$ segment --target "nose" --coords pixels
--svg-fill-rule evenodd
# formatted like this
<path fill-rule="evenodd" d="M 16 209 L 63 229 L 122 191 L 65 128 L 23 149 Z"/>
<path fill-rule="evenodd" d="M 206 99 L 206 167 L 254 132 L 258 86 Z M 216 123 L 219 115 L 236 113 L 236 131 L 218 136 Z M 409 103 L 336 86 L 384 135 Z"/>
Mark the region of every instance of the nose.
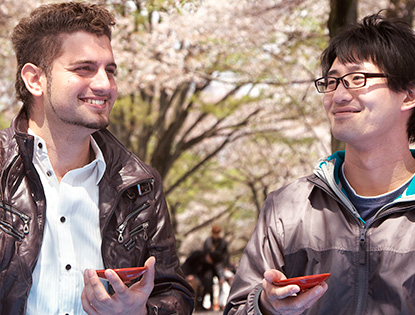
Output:
<path fill-rule="evenodd" d="M 104 68 L 102 69 L 98 69 L 96 73 L 93 77 L 90 84 L 91 89 L 93 90 L 100 95 L 107 94 L 112 93 L 110 92 L 116 90 L 117 87 L 114 78 L 112 74 L 109 74 Z"/>
<path fill-rule="evenodd" d="M 339 104 L 350 101 L 353 97 L 349 89 L 346 89 L 346 88 L 342 80 L 341 80 L 338 85 L 336 89 L 333 93 L 333 100 L 334 102 Z"/>

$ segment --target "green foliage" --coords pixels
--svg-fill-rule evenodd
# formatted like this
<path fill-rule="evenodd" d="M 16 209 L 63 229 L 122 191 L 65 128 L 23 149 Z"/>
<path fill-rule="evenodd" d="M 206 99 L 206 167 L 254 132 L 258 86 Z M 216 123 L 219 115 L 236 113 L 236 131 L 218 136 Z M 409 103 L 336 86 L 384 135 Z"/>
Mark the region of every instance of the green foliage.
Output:
<path fill-rule="evenodd" d="M 183 213 L 188 209 L 190 204 L 203 201 L 204 207 L 208 209 L 211 208 L 217 209 L 221 205 L 229 201 L 213 198 L 207 196 L 206 193 L 215 195 L 214 191 L 231 191 L 235 183 L 231 180 L 219 172 L 213 170 L 218 168 L 217 162 L 208 162 L 201 167 L 194 175 L 185 180 L 176 191 L 168 196 L 169 203 L 173 204 L 180 203 L 180 207 L 178 209 L 178 213 Z M 185 152 L 179 161 L 174 166 L 165 182 L 166 187 L 168 187 L 170 182 L 174 182 L 178 178 L 182 176 L 184 171 L 201 159 L 203 157 L 190 152 Z M 195 213 L 196 218 L 199 216 Z"/>
<path fill-rule="evenodd" d="M 10 120 L 6 118 L 5 118 L 4 114 L 0 114 L 0 130 L 3 129 L 8 128 L 10 125 Z"/>
<path fill-rule="evenodd" d="M 219 102 L 204 103 L 199 107 L 203 112 L 208 113 L 212 115 L 218 119 L 222 119 L 230 116 L 236 112 L 243 106 L 251 103 L 255 104 L 255 100 L 256 101 L 262 100 L 263 94 L 258 95 L 260 96 L 252 97 L 249 95 L 243 95 L 239 97 L 230 97 L 223 101 L 218 103 Z"/>

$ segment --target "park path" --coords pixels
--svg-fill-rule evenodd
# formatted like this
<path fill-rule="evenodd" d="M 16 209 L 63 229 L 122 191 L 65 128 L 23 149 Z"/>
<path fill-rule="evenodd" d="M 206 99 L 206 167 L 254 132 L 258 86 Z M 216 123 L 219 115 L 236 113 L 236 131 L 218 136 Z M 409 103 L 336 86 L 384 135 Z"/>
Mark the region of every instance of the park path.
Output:
<path fill-rule="evenodd" d="M 217 311 L 211 310 L 213 311 L 197 311 L 192 314 L 201 315 L 220 315 L 224 312 L 222 311 Z"/>

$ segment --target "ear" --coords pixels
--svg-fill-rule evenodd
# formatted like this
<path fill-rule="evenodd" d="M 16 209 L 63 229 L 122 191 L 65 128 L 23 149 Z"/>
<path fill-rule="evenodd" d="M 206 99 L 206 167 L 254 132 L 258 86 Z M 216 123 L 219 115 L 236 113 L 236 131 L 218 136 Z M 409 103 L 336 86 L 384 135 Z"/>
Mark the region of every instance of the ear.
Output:
<path fill-rule="evenodd" d="M 44 85 L 42 84 L 43 80 L 43 70 L 31 63 L 28 63 L 23 66 L 21 73 L 21 76 L 24 82 L 26 87 L 33 96 L 40 96 L 43 94 L 44 90 Z"/>

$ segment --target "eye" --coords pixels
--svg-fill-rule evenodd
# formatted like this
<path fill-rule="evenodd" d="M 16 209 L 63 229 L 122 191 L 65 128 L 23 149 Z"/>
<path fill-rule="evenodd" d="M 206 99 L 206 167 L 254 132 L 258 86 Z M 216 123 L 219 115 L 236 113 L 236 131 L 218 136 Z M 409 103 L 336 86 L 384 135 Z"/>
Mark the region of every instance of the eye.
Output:
<path fill-rule="evenodd" d="M 326 85 L 328 86 L 332 86 L 337 84 L 337 82 L 336 78 L 331 77 L 327 77 L 326 80 Z"/>
<path fill-rule="evenodd" d="M 363 80 L 364 79 L 364 75 L 360 74 L 354 74 L 352 79 L 355 80 Z"/>
<path fill-rule="evenodd" d="M 324 80 L 320 80 L 316 82 L 319 87 L 326 87 L 327 86 L 327 82 Z"/>
<path fill-rule="evenodd" d="M 361 74 L 354 74 L 352 78 L 353 85 L 354 84 L 362 84 L 360 83 L 364 82 L 365 78 L 365 76 Z"/>
<path fill-rule="evenodd" d="M 84 75 L 94 71 L 93 67 L 89 65 L 81 65 L 83 66 L 78 66 L 73 69 L 73 71 L 79 74 Z"/>
<path fill-rule="evenodd" d="M 112 76 L 116 76 L 117 70 L 116 72 L 116 68 L 110 67 L 112 68 L 107 68 L 106 70 L 108 74 Z"/>

